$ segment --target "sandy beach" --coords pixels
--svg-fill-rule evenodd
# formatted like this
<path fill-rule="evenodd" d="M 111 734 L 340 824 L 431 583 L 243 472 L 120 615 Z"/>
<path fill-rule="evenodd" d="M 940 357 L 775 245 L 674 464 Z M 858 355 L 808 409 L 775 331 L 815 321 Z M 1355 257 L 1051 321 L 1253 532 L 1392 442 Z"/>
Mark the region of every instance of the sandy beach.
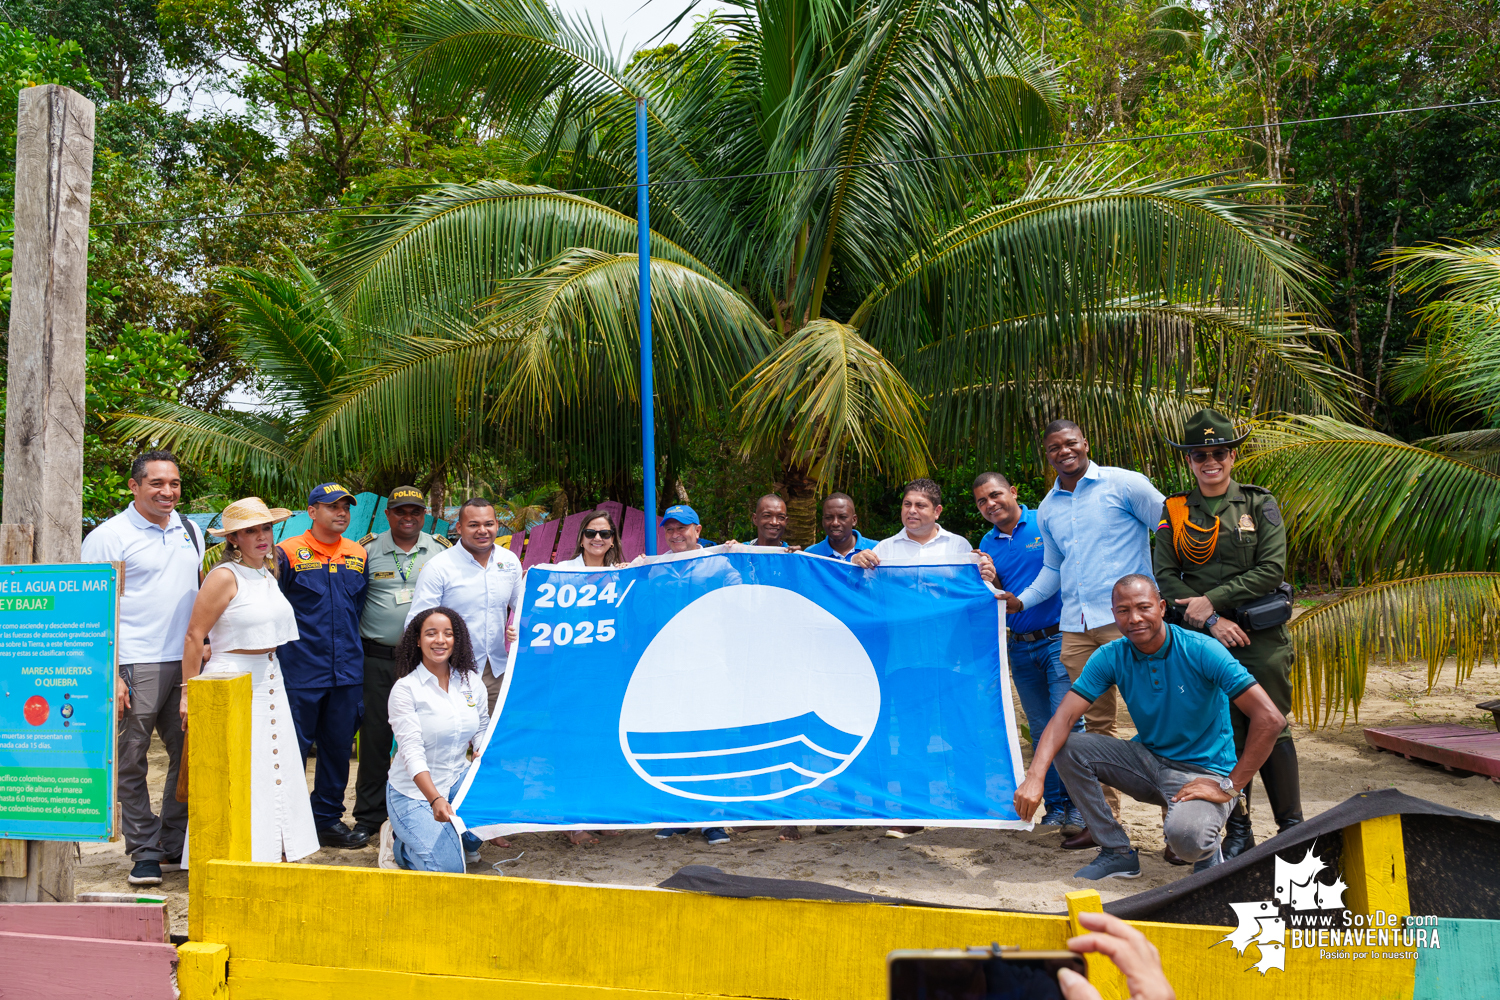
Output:
<path fill-rule="evenodd" d="M 632 831 L 591 846 L 571 847 L 559 833 L 514 835 L 510 852 L 485 844 L 482 863 L 470 867 L 471 874 L 497 878 L 496 863 L 504 874 L 526 878 L 644 886 L 655 885 L 686 864 L 712 865 L 734 874 L 816 881 L 878 894 L 966 906 L 1047 912 L 1062 910 L 1064 893 L 1092 884 L 1109 900 L 1165 884 L 1191 871 L 1163 862 L 1160 809 L 1125 799 L 1125 819 L 1135 845 L 1142 850 L 1142 877 L 1088 884 L 1070 877 L 1094 852 L 1061 852 L 1057 828 L 1038 827 L 1031 831 L 929 830 L 904 840 L 887 839 L 879 829 L 817 834 L 807 829 L 801 842 L 778 843 L 775 829 L 740 830 L 729 844 L 711 848 L 696 834 L 661 841 L 649 831 Z M 1363 725 L 1455 722 L 1490 730 L 1493 719 L 1473 706 L 1500 693 L 1500 667 L 1486 662 L 1462 686 L 1455 689 L 1451 662 L 1428 695 L 1425 664 L 1393 665 L 1372 664 L 1359 719 L 1313 732 L 1296 726 L 1305 815 L 1309 818 L 1361 791 L 1393 787 L 1413 796 L 1476 813 L 1500 817 L 1500 785 L 1480 776 L 1461 778 L 1432 766 L 1373 750 L 1363 743 Z M 81 845 L 76 891 L 131 891 L 123 842 Z M 187 873 L 168 872 L 160 888 L 140 890 L 167 895 L 173 933 L 186 934 Z M 374 845 L 358 851 L 322 850 L 304 863 L 374 866 L 377 859 Z M 1269 835 L 1275 828 L 1257 783 L 1252 806 L 1257 835 Z M 157 741 L 152 756 L 153 795 L 159 803 L 166 766 L 165 753 Z M 347 801 L 353 807 L 352 774 Z"/>

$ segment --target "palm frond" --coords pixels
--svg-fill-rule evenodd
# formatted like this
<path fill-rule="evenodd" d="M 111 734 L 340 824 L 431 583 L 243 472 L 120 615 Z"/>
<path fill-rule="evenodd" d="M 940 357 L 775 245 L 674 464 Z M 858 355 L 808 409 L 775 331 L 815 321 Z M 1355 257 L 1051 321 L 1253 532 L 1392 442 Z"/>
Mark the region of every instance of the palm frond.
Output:
<path fill-rule="evenodd" d="M 170 401 L 141 401 L 138 411 L 106 415 L 107 427 L 122 438 L 149 441 L 194 462 L 241 470 L 272 495 L 305 481 L 301 453 L 277 425 L 252 414 L 234 412 L 210 413 Z"/>
<path fill-rule="evenodd" d="M 321 404 L 334 384 L 347 373 L 348 364 L 343 352 L 348 338 L 345 320 L 324 283 L 299 259 L 292 257 L 293 277 L 284 277 L 249 268 L 226 268 L 216 290 L 229 306 L 229 318 L 237 356 L 251 364 L 266 383 L 273 387 L 281 404 L 300 413 Z"/>
<path fill-rule="evenodd" d="M 1454 459 L 1500 475 L 1500 429 L 1481 429 L 1469 431 L 1456 432 L 1429 437 L 1412 442 L 1414 446 L 1442 454 Z"/>
<path fill-rule="evenodd" d="M 1383 262 L 1406 269 L 1403 290 L 1424 295 L 1428 300 L 1416 313 L 1425 341 L 1407 351 L 1392 369 L 1392 383 L 1406 399 L 1421 398 L 1455 404 L 1461 409 L 1478 412 L 1493 418 L 1500 413 L 1500 295 L 1500 246 L 1456 242 L 1400 249 L 1382 257 Z"/>
<path fill-rule="evenodd" d="M 1486 570 L 1496 565 L 1500 549 L 1500 475 L 1368 429 L 1326 417 L 1302 416 L 1264 424 L 1253 433 L 1250 452 L 1239 460 L 1236 475 L 1271 490 L 1277 497 L 1297 545 L 1307 553 L 1369 578 L 1463 570 Z"/>
<path fill-rule="evenodd" d="M 926 473 L 928 459 L 919 416 L 922 404 L 898 370 L 849 326 L 827 319 L 813 321 L 794 333 L 740 383 L 736 407 L 741 414 L 742 453 L 747 457 L 762 448 L 788 456 L 811 469 L 821 486 L 837 479 L 850 462 L 863 462 L 893 479 L 911 479 Z"/>
<path fill-rule="evenodd" d="M 1388 661 L 1426 661 L 1430 692 L 1450 654 L 1455 658 L 1455 684 L 1466 680 L 1486 653 L 1496 659 L 1500 640 L 1500 573 L 1477 572 L 1436 574 L 1399 579 L 1356 590 L 1298 616 L 1289 627 L 1296 649 L 1293 688 L 1294 711 L 1299 719 L 1314 728 L 1328 724 L 1337 712 L 1347 718 L 1351 707 L 1357 720 L 1370 658 L 1383 654 Z"/>

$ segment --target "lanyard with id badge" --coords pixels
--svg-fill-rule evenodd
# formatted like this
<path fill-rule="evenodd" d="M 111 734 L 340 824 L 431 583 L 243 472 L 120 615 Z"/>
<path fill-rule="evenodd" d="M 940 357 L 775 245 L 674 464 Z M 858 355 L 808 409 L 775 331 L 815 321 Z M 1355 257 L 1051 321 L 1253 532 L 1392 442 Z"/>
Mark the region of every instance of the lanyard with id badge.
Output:
<path fill-rule="evenodd" d="M 415 561 L 415 554 L 407 553 L 407 564 L 403 567 L 401 563 L 402 553 L 397 550 L 392 550 L 393 562 L 403 585 L 397 589 L 395 596 L 395 602 L 398 606 L 412 603 L 414 596 L 414 586 L 410 581 Z"/>

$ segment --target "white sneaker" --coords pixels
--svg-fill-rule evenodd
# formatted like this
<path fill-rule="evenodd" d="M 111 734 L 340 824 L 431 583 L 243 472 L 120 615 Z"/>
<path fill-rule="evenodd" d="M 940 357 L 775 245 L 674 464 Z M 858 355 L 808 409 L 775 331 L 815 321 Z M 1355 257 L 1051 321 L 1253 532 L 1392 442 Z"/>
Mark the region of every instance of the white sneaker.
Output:
<path fill-rule="evenodd" d="M 394 852 L 394 837 L 391 823 L 387 819 L 380 828 L 379 851 L 379 858 L 378 863 L 380 868 L 400 870 L 400 865 L 396 862 Z"/>

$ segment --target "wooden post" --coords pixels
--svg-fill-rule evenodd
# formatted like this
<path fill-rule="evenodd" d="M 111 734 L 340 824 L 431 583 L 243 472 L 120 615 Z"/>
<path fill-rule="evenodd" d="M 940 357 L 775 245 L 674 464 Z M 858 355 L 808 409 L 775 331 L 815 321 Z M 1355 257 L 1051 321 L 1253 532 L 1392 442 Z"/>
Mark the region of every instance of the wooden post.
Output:
<path fill-rule="evenodd" d="M 187 750 L 190 779 L 189 806 L 189 938 L 202 943 L 205 886 L 208 875 L 208 862 L 215 860 L 249 861 L 251 857 L 250 755 L 252 683 L 248 673 L 231 676 L 199 675 L 186 683 L 189 717 Z M 300 758 L 293 752 L 290 759 L 295 763 Z"/>
<path fill-rule="evenodd" d="M 59 563 L 78 562 L 81 544 L 82 456 L 85 409 L 85 346 L 87 247 L 93 153 L 94 105 L 78 93 L 55 84 L 22 89 L 18 97 L 15 223 L 8 357 L 3 520 L 9 526 L 30 526 L 33 538 L 25 559 L 11 558 L 15 535 L 7 535 L 7 561 Z M 22 878 L 0 878 L 0 901 L 72 901 L 76 844 L 61 842 L 29 842 L 26 854 L 27 874 Z"/>
<path fill-rule="evenodd" d="M 1343 829 L 1342 876 L 1347 885 L 1345 903 L 1352 912 L 1367 915 L 1381 913 L 1396 917 L 1410 916 L 1403 834 L 1400 815 L 1389 815 L 1366 820 Z"/>
<path fill-rule="evenodd" d="M 1109 958 L 1097 953 L 1088 953 L 1085 958 L 1089 981 L 1104 1000 L 1118 1000 L 1128 996 L 1129 992 L 1122 974 Z M 1065 893 L 1069 922 L 1069 937 L 1089 933 L 1079 921 L 1078 916 L 1081 912 L 1103 912 L 1102 898 L 1097 890 L 1080 890 Z"/>

